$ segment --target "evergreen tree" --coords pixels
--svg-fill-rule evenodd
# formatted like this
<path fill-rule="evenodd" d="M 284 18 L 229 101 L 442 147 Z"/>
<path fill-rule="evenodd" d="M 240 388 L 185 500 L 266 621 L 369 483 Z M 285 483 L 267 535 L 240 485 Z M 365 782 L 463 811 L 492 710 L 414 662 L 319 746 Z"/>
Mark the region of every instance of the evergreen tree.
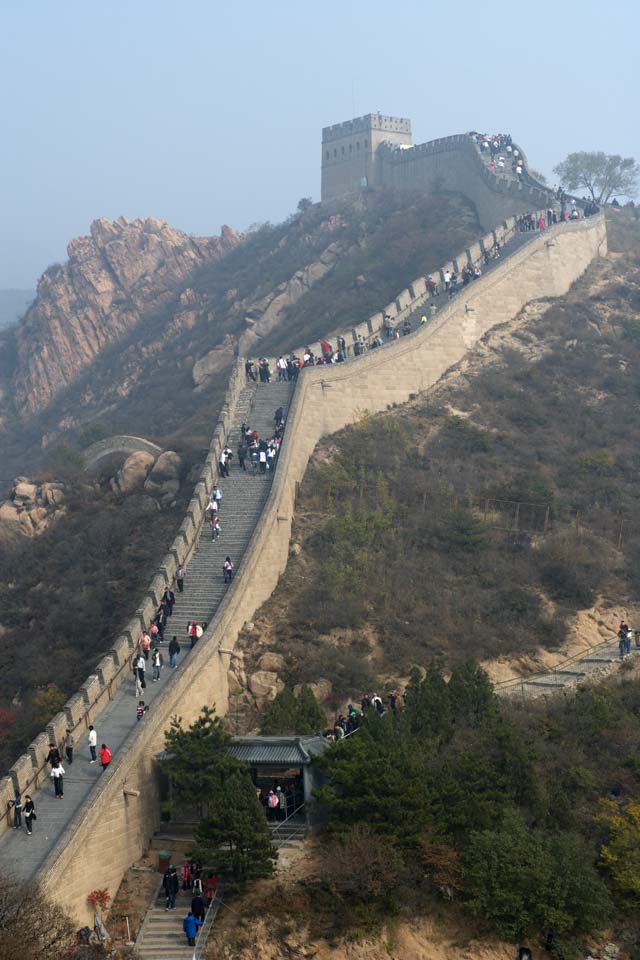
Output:
<path fill-rule="evenodd" d="M 296 732 L 301 735 L 312 735 L 322 732 L 326 726 L 326 717 L 316 699 L 311 687 L 305 684 L 302 687 L 298 695 L 297 702 L 297 725 Z"/>
<path fill-rule="evenodd" d="M 485 671 L 473 660 L 468 660 L 453 669 L 449 684 L 449 694 L 452 713 L 455 722 L 463 721 L 473 725 L 479 725 L 485 717 L 495 712 L 496 708 L 496 696 L 491 682 Z"/>
<path fill-rule="evenodd" d="M 172 795 L 168 805 L 170 810 L 179 811 L 194 809 L 198 812 L 199 822 L 195 832 L 196 856 L 207 866 L 230 872 L 236 885 L 241 886 L 251 879 L 270 875 L 277 855 L 271 843 L 269 828 L 259 802 L 246 764 L 230 755 L 229 748 L 232 738 L 224 730 L 221 719 L 206 706 L 199 717 L 187 730 L 183 729 L 179 718 L 174 719 L 165 737 L 167 756 L 162 765 L 172 784 Z"/>
<path fill-rule="evenodd" d="M 220 872 L 231 873 L 232 885 L 238 888 L 245 886 L 248 881 L 271 876 L 277 853 L 271 841 L 270 831 L 247 770 L 236 770 L 227 778 L 223 788 L 217 791 L 215 797 L 209 804 L 210 814 L 200 821 L 195 832 L 195 855 L 203 864 L 212 864 Z"/>
<path fill-rule="evenodd" d="M 165 772 L 172 780 L 172 796 L 168 804 L 169 810 L 195 809 L 201 816 L 215 794 L 223 787 L 226 780 L 234 771 L 246 769 L 246 765 L 229 754 L 228 749 L 232 739 L 224 729 L 220 718 L 209 707 L 204 707 L 201 714 L 187 730 L 182 729 L 180 718 L 174 718 L 165 736 L 165 748 L 167 756 L 162 765 Z"/>
<path fill-rule="evenodd" d="M 298 707 L 297 702 L 291 689 L 285 685 L 283 690 L 277 694 L 265 713 L 260 730 L 261 735 L 292 735 L 297 733 Z"/>
<path fill-rule="evenodd" d="M 285 687 L 275 698 L 270 705 L 263 719 L 260 731 L 262 735 L 282 736 L 289 735 L 311 735 L 322 731 L 326 725 L 326 717 L 316 700 L 312 690 L 308 685 L 303 685 L 297 699 L 289 687 Z"/>

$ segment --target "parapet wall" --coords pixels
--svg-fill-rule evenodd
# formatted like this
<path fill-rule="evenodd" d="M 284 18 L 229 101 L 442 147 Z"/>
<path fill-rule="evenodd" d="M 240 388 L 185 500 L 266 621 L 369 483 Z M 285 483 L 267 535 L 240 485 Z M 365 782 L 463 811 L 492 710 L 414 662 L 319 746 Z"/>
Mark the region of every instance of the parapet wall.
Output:
<path fill-rule="evenodd" d="M 338 334 L 343 336 L 352 355 L 354 345 L 361 335 L 366 342 L 383 332 L 385 316 L 389 316 L 396 326 L 431 299 L 426 286 L 426 279 L 432 279 L 442 287 L 445 271 L 455 271 L 459 276 L 465 265 L 484 265 L 484 253 L 492 250 L 497 243 L 502 247 L 511 240 L 518 230 L 517 218 L 513 216 L 508 218 L 467 247 L 451 260 L 440 267 L 415 279 L 381 310 L 371 316 L 366 320 L 346 330 L 334 330 L 327 334 L 329 339 L 334 339 Z M 291 352 L 301 357 L 306 346 L 310 348 L 315 356 L 321 356 L 321 346 L 319 340 L 296 348 Z M 267 357 L 273 373 L 277 357 Z M 546 216 L 546 209 L 535 212 L 536 221 L 542 213 Z"/>
<path fill-rule="evenodd" d="M 233 367 L 224 401 L 205 462 L 184 519 L 173 542 L 156 571 L 134 615 L 114 641 L 111 651 L 100 660 L 93 672 L 47 726 L 46 730 L 39 734 L 12 767 L 8 776 L 0 779 L 0 833 L 9 828 L 10 818 L 7 805 L 17 790 L 22 794 L 35 791 L 47 780 L 48 768 L 46 761 L 50 743 L 62 744 L 68 727 L 73 732 L 76 742 L 84 738 L 89 725 L 95 722 L 118 688 L 131 674 L 131 662 L 142 631 L 147 628 L 155 615 L 166 586 L 172 584 L 178 566 L 187 562 L 196 544 L 209 493 L 216 481 L 218 459 L 235 414 L 237 401 L 245 382 L 243 363 L 237 360 Z M 99 441 L 103 446 L 114 441 Z M 140 443 L 139 438 L 125 438 Z"/>
<path fill-rule="evenodd" d="M 468 134 L 451 136 L 421 144 L 408 149 L 398 150 L 382 145 L 377 152 L 377 183 L 403 190 L 431 191 L 435 188 L 457 191 L 468 197 L 476 207 L 481 225 L 486 229 L 493 224 L 513 215 L 550 205 L 551 193 L 527 175 L 523 183 L 492 173 L 480 158 L 476 145 Z"/>
<path fill-rule="evenodd" d="M 242 563 L 211 624 L 180 670 L 174 672 L 145 724 L 135 727 L 125 747 L 112 760 L 110 775 L 99 781 L 88 803 L 72 821 L 42 869 L 42 881 L 47 892 L 81 920 L 86 920 L 86 892 L 96 887 L 116 888 L 129 865 L 142 854 L 157 824 L 159 803 L 152 756 L 163 747 L 165 731 L 176 714 L 189 724 L 205 704 L 216 704 L 219 714 L 227 712 L 227 669 L 239 631 L 272 592 L 286 566 L 297 490 L 314 447 L 322 437 L 362 418 L 365 412 L 379 412 L 430 387 L 491 328 L 512 318 L 531 300 L 562 295 L 595 257 L 606 252 L 606 230 L 603 215 L 583 221 L 555 226 L 533 240 L 468 287 L 464 296 L 445 306 L 433 322 L 412 334 L 348 363 L 302 370 L 298 379 L 278 467 L 266 505 Z M 203 509 L 199 500 L 185 523 L 191 524 L 178 547 L 184 557 L 193 544 L 193 533 Z M 228 396 L 236 399 L 243 379 L 236 365 Z M 201 482 L 203 491 L 212 480 L 211 453 Z M 163 565 L 158 588 L 178 560 L 172 552 L 169 566 Z M 216 434 L 229 427 L 229 415 L 217 427 Z M 131 630 L 139 631 L 142 621 L 134 619 Z M 133 637 L 125 631 L 127 646 Z"/>

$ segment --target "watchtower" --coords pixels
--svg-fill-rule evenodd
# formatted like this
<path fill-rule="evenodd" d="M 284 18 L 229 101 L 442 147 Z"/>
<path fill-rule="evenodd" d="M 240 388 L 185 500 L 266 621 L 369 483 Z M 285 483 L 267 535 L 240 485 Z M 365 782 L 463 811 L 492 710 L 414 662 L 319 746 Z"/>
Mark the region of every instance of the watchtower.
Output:
<path fill-rule="evenodd" d="M 324 128 L 322 132 L 321 198 L 323 202 L 334 198 L 356 193 L 377 183 L 376 168 L 376 153 L 379 146 L 384 141 L 406 146 L 412 146 L 411 120 L 387 116 L 375 113 Z"/>

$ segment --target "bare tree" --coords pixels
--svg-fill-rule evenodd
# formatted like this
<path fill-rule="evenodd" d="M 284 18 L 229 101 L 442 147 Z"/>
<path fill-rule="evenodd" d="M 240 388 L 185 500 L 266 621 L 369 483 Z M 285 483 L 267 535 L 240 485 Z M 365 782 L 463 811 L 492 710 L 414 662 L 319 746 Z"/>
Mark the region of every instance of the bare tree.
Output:
<path fill-rule="evenodd" d="M 44 896 L 37 884 L 17 882 L 3 876 L 0 880 L 0 957 L 4 960 L 51 960 L 55 957 L 66 956 L 74 947 L 76 940 L 73 925 L 63 911 Z"/>
<path fill-rule="evenodd" d="M 587 190 L 596 204 L 607 203 L 615 195 L 630 197 L 636 196 L 640 167 L 632 157 L 623 158 L 619 155 L 608 155 L 602 152 L 587 152 L 583 151 L 569 154 L 566 159 L 554 167 L 554 173 L 559 177 L 561 184 L 571 190 Z"/>

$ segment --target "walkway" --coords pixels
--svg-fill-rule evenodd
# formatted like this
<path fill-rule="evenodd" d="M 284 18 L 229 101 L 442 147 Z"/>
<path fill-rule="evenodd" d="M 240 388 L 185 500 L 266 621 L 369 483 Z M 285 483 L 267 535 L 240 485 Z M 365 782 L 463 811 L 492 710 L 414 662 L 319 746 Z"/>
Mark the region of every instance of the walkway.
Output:
<path fill-rule="evenodd" d="M 631 653 L 623 659 L 620 658 L 618 640 L 613 638 L 600 643 L 558 663 L 554 669 L 512 679 L 495 684 L 495 691 L 502 696 L 519 696 L 526 699 L 543 695 L 553 695 L 573 688 L 584 680 L 594 680 L 613 671 L 614 667 L 630 660 L 640 654 L 640 649 L 632 645 Z"/>
<path fill-rule="evenodd" d="M 249 425 L 262 436 L 270 436 L 273 431 L 273 412 L 281 405 L 287 412 L 294 385 L 273 383 L 248 386 L 243 390 L 228 441 L 234 452 L 230 477 L 220 481 L 223 497 L 220 515 L 222 535 L 218 541 L 211 543 L 208 525 L 204 524 L 199 546 L 187 566 L 184 593 L 178 596 L 173 615 L 166 628 L 163 652 L 165 665 L 159 682 L 153 684 L 149 670 L 144 700 L 150 705 L 161 695 L 169 673 L 167 646 L 173 632 L 179 636 L 182 648 L 180 660 L 189 655 L 189 644 L 186 639 L 187 619 L 210 622 L 227 588 L 222 579 L 222 564 L 226 555 L 230 555 L 237 567 L 242 558 L 268 495 L 272 477 L 240 472 L 235 455 L 241 423 L 248 418 Z M 31 878 L 50 854 L 69 821 L 88 799 L 95 783 L 102 775 L 100 763 L 90 764 L 88 746 L 84 741 L 77 746 L 73 764 L 65 766 L 64 798 L 58 802 L 50 782 L 33 794 L 37 815 L 32 835 L 9 829 L 0 838 L 0 864 L 3 872 L 25 879 Z M 104 741 L 115 755 L 122 748 L 136 721 L 136 701 L 133 677 L 130 681 L 125 681 L 95 723 L 99 746 Z"/>

